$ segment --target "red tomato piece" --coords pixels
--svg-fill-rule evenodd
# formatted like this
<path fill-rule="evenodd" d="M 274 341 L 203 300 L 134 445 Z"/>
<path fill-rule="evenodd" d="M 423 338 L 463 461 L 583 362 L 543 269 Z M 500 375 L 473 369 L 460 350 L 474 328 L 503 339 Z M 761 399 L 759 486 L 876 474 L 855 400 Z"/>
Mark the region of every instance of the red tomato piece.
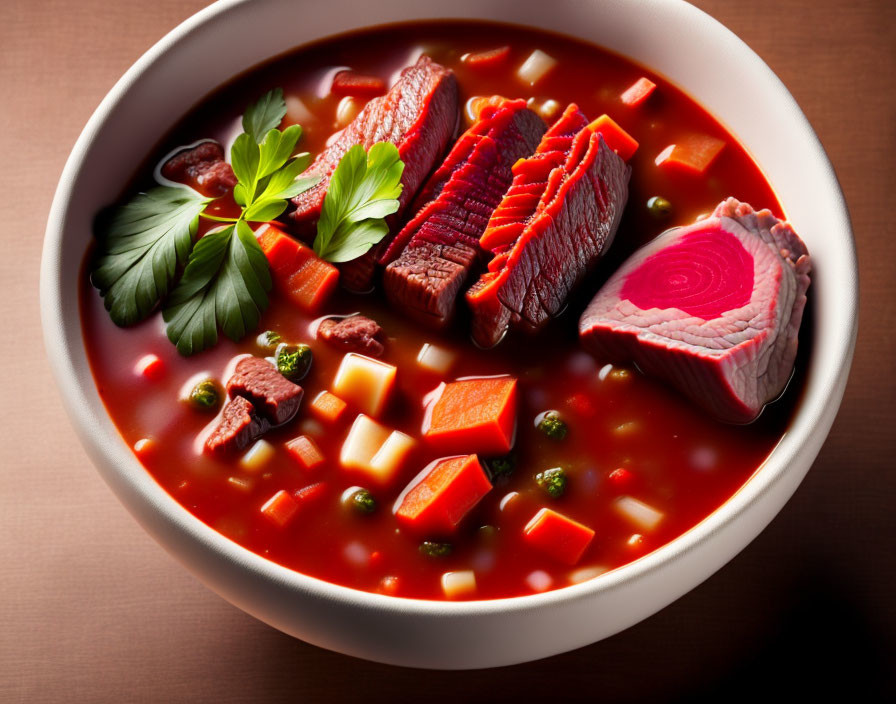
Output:
<path fill-rule="evenodd" d="M 340 96 L 348 96 L 362 98 L 370 98 L 385 94 L 387 86 L 384 81 L 378 77 L 360 74 L 349 70 L 344 70 L 336 73 L 331 86 L 331 93 Z"/>
<path fill-rule="evenodd" d="M 165 366 L 161 359 L 156 354 L 147 354 L 140 358 L 135 365 L 134 370 L 136 374 L 148 380 L 156 381 L 160 379 L 164 376 Z"/>

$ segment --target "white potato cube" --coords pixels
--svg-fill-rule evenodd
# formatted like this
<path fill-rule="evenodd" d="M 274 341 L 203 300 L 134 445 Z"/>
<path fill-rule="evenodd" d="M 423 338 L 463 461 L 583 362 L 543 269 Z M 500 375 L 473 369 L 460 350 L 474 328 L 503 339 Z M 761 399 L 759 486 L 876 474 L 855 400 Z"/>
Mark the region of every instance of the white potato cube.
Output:
<path fill-rule="evenodd" d="M 456 359 L 456 355 L 449 350 L 426 342 L 421 348 L 417 357 L 417 362 L 422 368 L 435 373 L 444 375 L 448 372 Z"/>
<path fill-rule="evenodd" d="M 476 583 L 474 571 L 469 570 L 463 570 L 463 571 L 447 572 L 442 575 L 441 582 L 444 594 L 448 599 L 461 598 L 470 596 L 476 592 Z"/>
<path fill-rule="evenodd" d="M 572 571 L 569 575 L 569 579 L 571 583 L 581 583 L 595 578 L 608 571 L 607 567 L 599 566 L 592 566 L 582 568 Z"/>
<path fill-rule="evenodd" d="M 269 443 L 264 440 L 259 440 L 240 458 L 240 464 L 244 470 L 253 472 L 259 470 L 269 461 L 270 461 L 275 453 L 274 447 Z"/>
<path fill-rule="evenodd" d="M 345 469 L 374 473 L 370 468 L 371 461 L 386 441 L 390 435 L 390 430 L 367 416 L 360 413 L 355 420 L 343 444 L 340 455 L 340 462 Z"/>
<path fill-rule="evenodd" d="M 287 109 L 286 116 L 286 121 L 290 124 L 308 125 L 309 123 L 314 121 L 314 117 L 311 111 L 299 97 L 294 95 L 286 95 L 285 102 Z"/>
<path fill-rule="evenodd" d="M 635 526 L 640 529 L 648 532 L 657 526 L 664 516 L 664 513 L 645 503 L 639 500 L 629 496 L 620 496 L 614 503 L 614 507 L 617 512 Z"/>
<path fill-rule="evenodd" d="M 542 78 L 557 64 L 557 60 L 539 49 L 535 49 L 520 67 L 517 72 L 520 79 L 528 85 L 533 86 Z"/>
<path fill-rule="evenodd" d="M 372 416 L 378 416 L 385 406 L 394 384 L 397 371 L 395 366 L 355 353 L 349 353 L 344 356 L 335 377 L 331 393 L 356 406 L 363 412 Z"/>
<path fill-rule="evenodd" d="M 398 431 L 393 431 L 370 460 L 368 469 L 377 475 L 377 481 L 381 484 L 388 484 L 396 475 L 401 466 L 414 446 L 414 441 L 410 436 Z"/>
<path fill-rule="evenodd" d="M 543 592 L 550 588 L 553 581 L 550 575 L 546 572 L 542 570 L 535 570 L 528 575 L 525 580 L 528 587 L 535 592 Z"/>

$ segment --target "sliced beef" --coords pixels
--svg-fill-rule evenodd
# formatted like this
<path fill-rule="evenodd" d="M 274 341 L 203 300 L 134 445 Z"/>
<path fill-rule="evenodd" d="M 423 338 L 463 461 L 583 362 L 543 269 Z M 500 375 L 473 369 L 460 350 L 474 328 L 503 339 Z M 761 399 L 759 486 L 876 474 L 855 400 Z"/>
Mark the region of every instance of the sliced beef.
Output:
<path fill-rule="evenodd" d="M 303 394 L 303 388 L 286 379 L 271 363 L 261 358 L 252 356 L 243 358 L 237 363 L 234 373 L 228 381 L 226 387 L 231 397 L 241 396 L 249 400 L 262 416 L 273 425 L 280 425 L 291 419 L 297 413 Z"/>
<path fill-rule="evenodd" d="M 221 145 L 214 141 L 205 141 L 193 148 L 180 152 L 167 161 L 162 168 L 161 173 L 167 179 L 187 184 L 207 196 L 222 196 L 231 190 L 238 183 L 230 164 L 226 163 Z"/>
<path fill-rule="evenodd" d="M 634 361 L 644 372 L 663 379 L 722 420 L 739 423 L 752 421 L 767 403 L 781 394 L 792 372 L 811 265 L 806 247 L 788 223 L 780 221 L 767 210 L 756 212 L 751 206 L 730 198 L 719 205 L 712 216 L 693 225 L 667 231 L 632 255 L 599 291 L 579 320 L 582 344 L 600 359 Z"/>
<path fill-rule="evenodd" d="M 382 329 L 374 320 L 361 315 L 355 315 L 343 319 L 329 318 L 321 322 L 317 331 L 318 337 L 329 344 L 346 350 L 360 352 L 373 357 L 380 357 L 385 350 L 381 340 Z"/>
<path fill-rule="evenodd" d="M 366 150 L 376 142 L 388 141 L 395 144 L 405 165 L 402 177 L 403 190 L 399 200 L 399 210 L 387 220 L 391 226 L 400 221 L 404 210 L 446 149 L 458 122 L 459 111 L 457 82 L 452 72 L 423 55 L 416 64 L 403 70 L 399 79 L 386 95 L 371 100 L 333 143 L 318 156 L 305 174 L 322 176 L 322 181 L 315 187 L 301 194 L 292 201 L 297 209 L 289 215 L 299 235 L 306 237 L 312 236 L 332 174 L 343 155 L 355 144 L 362 144 Z M 362 257 L 341 266 L 343 284 L 360 291 L 369 289 L 372 281 L 375 259 L 385 246 L 385 241 Z"/>
<path fill-rule="evenodd" d="M 223 409 L 221 421 L 206 441 L 205 445 L 208 450 L 217 454 L 229 454 L 244 449 L 258 438 L 270 428 L 270 423 L 264 418 L 258 416 L 252 403 L 242 396 L 237 396 L 229 401 Z"/>
<path fill-rule="evenodd" d="M 494 255 L 485 274 L 467 291 L 466 299 L 472 313 L 472 337 L 481 347 L 491 347 L 500 342 L 510 325 L 535 330 L 561 311 L 569 294 L 610 245 L 615 235 L 626 201 L 630 170 L 619 156 L 609 148 L 601 136 L 587 128 L 587 118 L 572 104 L 557 123 L 545 135 L 535 155 L 514 168 L 514 182 L 493 215 L 479 244 Z"/>
<path fill-rule="evenodd" d="M 479 240 L 494 209 L 513 180 L 512 165 L 533 153 L 546 129 L 545 123 L 520 100 L 499 100 L 482 108 L 479 119 L 460 137 L 441 168 L 437 170 L 422 191 L 433 197 L 399 233 L 385 251 L 380 263 L 387 263 L 382 284 L 389 300 L 418 320 L 435 327 L 442 326 L 453 317 L 459 293 L 481 260 Z"/>

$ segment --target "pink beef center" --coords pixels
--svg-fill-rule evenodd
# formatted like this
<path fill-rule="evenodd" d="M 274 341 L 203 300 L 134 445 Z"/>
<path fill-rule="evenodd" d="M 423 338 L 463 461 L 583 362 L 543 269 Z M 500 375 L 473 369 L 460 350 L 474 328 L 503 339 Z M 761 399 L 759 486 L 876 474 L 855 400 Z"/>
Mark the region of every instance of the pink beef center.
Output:
<path fill-rule="evenodd" d="M 754 264 L 752 256 L 735 236 L 721 229 L 693 233 L 683 238 L 678 243 L 653 254 L 628 276 L 622 288 L 621 297 L 629 300 L 641 310 L 676 308 L 691 316 L 709 320 L 716 318 L 728 311 L 745 306 L 750 301 L 754 282 Z"/>

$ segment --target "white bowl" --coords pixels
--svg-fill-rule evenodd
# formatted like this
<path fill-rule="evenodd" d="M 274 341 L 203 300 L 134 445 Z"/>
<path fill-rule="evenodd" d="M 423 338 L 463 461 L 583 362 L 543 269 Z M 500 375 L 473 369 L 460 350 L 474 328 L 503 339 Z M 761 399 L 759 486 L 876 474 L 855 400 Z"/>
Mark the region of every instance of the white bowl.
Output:
<path fill-rule="evenodd" d="M 832 168 L 811 127 L 787 90 L 755 53 L 719 23 L 687 3 L 670 0 L 627 0 L 524 2 L 505 0 L 414 0 L 298 2 L 294 0 L 223 0 L 187 20 L 150 49 L 114 86 L 86 125 L 65 167 L 49 216 L 41 268 L 41 304 L 47 352 L 69 413 L 85 447 L 107 483 L 147 531 L 212 589 L 246 612 L 305 641 L 340 652 L 387 663 L 434 668 L 472 668 L 505 665 L 548 656 L 605 638 L 649 616 L 699 584 L 746 546 L 770 521 L 798 486 L 816 456 L 839 407 L 853 350 L 857 321 L 857 266 L 847 211 Z M 804 394 L 793 423 L 764 465 L 735 496 L 693 529 L 653 553 L 590 582 L 542 594 L 492 601 L 445 603 L 387 597 L 329 584 L 274 564 L 224 538 L 187 512 L 150 477 L 118 434 L 101 403 L 87 363 L 77 305 L 80 264 L 90 241 L 92 219 L 130 177 L 135 165 L 200 97 L 245 69 L 307 41 L 364 26 L 447 16 L 513 21 L 584 38 L 657 70 L 692 96 L 741 139 L 772 183 L 792 223 L 806 242 L 814 260 L 812 291 L 815 309 L 811 359 Z"/>

